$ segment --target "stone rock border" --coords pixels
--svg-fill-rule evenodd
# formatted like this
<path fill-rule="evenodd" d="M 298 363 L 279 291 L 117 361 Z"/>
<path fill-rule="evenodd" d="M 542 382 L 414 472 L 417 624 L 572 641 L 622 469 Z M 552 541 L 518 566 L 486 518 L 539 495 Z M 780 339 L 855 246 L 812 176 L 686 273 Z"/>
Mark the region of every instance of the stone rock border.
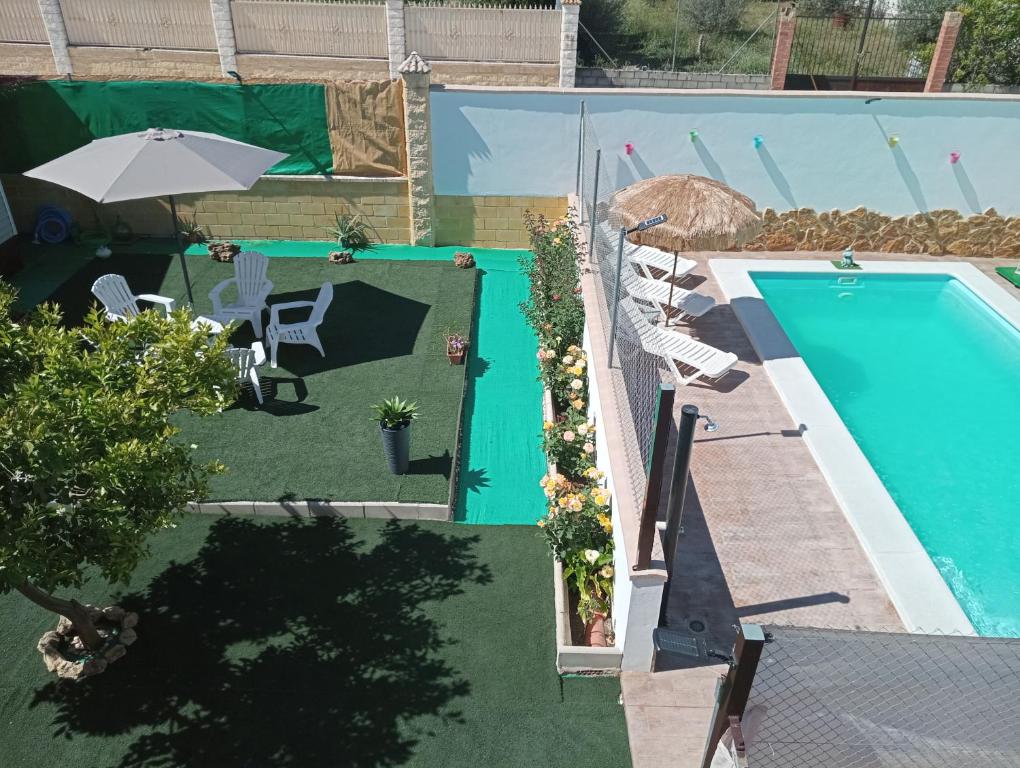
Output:
<path fill-rule="evenodd" d="M 942 209 L 907 216 L 893 217 L 860 207 L 846 212 L 837 210 L 818 212 L 808 207 L 779 213 L 767 207 L 763 212 L 763 230 L 755 240 L 743 246 L 745 251 L 840 251 L 850 246 L 856 250 L 896 253 L 1020 258 L 1020 217 L 1003 217 L 994 209 L 966 217 L 956 210 Z"/>
<path fill-rule="evenodd" d="M 63 679 L 79 680 L 104 672 L 109 665 L 126 655 L 126 648 L 137 640 L 137 635 L 134 628 L 138 621 L 137 613 L 127 611 L 115 605 L 100 609 L 87 604 L 86 609 L 97 627 L 110 632 L 104 650 L 93 653 L 85 651 L 76 659 L 65 655 L 66 648 L 76 633 L 71 621 L 61 615 L 55 631 L 48 631 L 40 639 L 36 647 L 42 653 L 47 669 Z"/>

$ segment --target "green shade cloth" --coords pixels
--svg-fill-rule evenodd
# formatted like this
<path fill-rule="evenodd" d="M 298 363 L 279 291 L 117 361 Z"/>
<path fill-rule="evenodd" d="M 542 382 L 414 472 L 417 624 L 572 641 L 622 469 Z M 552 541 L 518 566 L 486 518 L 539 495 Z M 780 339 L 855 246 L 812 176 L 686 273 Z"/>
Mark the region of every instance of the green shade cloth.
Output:
<path fill-rule="evenodd" d="M 22 84 L 0 91 L 0 115 L 4 115 L 4 130 L 0 131 L 0 172 L 20 173 L 74 150 L 95 139 L 159 127 L 209 132 L 262 147 L 288 153 L 289 157 L 269 169 L 268 174 L 316 175 L 331 171 L 332 152 L 327 131 L 324 88 L 318 84 L 254 85 L 227 85 L 187 82 L 118 81 L 102 82 L 41 81 Z"/>

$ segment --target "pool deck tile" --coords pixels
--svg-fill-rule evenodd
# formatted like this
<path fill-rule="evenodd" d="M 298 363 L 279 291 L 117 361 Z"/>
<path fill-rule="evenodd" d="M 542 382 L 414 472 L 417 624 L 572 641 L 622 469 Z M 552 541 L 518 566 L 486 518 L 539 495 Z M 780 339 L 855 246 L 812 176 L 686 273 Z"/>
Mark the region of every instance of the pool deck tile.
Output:
<path fill-rule="evenodd" d="M 830 259 L 833 254 L 817 252 L 708 252 L 686 255 L 699 261 L 698 275 L 706 277 L 696 290 L 714 296 L 720 305 L 682 330 L 698 339 L 738 355 L 738 366 L 717 385 L 696 384 L 677 390 L 676 417 L 682 404 L 691 402 L 721 425 L 718 433 L 697 432 L 681 536 L 670 596 L 669 627 L 683 631 L 694 618 L 706 623 L 705 637 L 709 647 L 730 652 L 737 622 L 900 632 L 905 629 L 868 559 L 791 418 L 708 267 L 708 259 Z M 622 683 L 634 768 L 700 765 L 716 675 L 708 673 L 711 667 L 670 670 L 660 661 L 660 672 L 623 674 Z M 991 277 L 996 267 L 1013 263 L 1004 260 L 858 252 L 857 260 L 937 261 L 941 259 L 972 263 Z M 648 704 L 648 691 L 656 691 L 655 707 Z M 700 701 L 699 715 L 691 710 Z"/>

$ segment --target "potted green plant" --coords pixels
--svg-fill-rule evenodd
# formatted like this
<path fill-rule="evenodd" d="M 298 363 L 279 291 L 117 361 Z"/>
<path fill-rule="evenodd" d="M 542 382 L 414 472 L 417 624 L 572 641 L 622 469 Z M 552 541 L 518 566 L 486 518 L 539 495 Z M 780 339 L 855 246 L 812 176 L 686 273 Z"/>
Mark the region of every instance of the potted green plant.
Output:
<path fill-rule="evenodd" d="M 336 239 L 337 245 L 341 250 L 330 252 L 328 259 L 332 263 L 344 264 L 353 262 L 353 252 L 364 250 L 371 248 L 369 233 L 369 223 L 357 214 L 335 214 L 335 226 L 326 228 L 327 232 Z"/>
<path fill-rule="evenodd" d="M 412 422 L 419 416 L 417 403 L 410 403 L 395 396 L 372 406 L 380 427 L 384 451 L 390 472 L 394 474 L 406 474 L 409 468 L 410 430 Z"/>

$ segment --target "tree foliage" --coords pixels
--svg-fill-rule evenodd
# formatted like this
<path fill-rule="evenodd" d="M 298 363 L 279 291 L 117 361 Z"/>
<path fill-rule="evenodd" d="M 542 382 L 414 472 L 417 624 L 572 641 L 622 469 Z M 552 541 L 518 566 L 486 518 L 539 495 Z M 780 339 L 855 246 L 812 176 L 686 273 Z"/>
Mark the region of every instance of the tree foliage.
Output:
<path fill-rule="evenodd" d="M 953 77 L 956 82 L 981 85 L 990 84 L 1014 85 L 1020 83 L 1020 4 L 1014 0 L 963 0 L 958 8 L 963 14 L 964 18 Z"/>
<path fill-rule="evenodd" d="M 14 292 L 0 282 L 0 564 L 0 593 L 29 584 L 46 591 L 81 586 L 90 566 L 110 581 L 125 581 L 145 552 L 146 535 L 169 526 L 186 503 L 205 494 L 207 474 L 222 470 L 220 464 L 195 465 L 190 446 L 179 441 L 169 418 L 182 409 L 208 415 L 221 409 L 233 399 L 234 376 L 225 353 L 227 333 L 209 344 L 205 331 L 192 330 L 188 312 L 181 310 L 166 319 L 149 310 L 130 322 L 109 323 L 94 309 L 80 328 L 65 328 L 57 308 L 45 305 L 22 320 L 13 317 Z"/>
<path fill-rule="evenodd" d="M 729 32 L 739 28 L 741 19 L 749 0 L 681 0 L 681 15 L 691 28 L 699 32 Z"/>

